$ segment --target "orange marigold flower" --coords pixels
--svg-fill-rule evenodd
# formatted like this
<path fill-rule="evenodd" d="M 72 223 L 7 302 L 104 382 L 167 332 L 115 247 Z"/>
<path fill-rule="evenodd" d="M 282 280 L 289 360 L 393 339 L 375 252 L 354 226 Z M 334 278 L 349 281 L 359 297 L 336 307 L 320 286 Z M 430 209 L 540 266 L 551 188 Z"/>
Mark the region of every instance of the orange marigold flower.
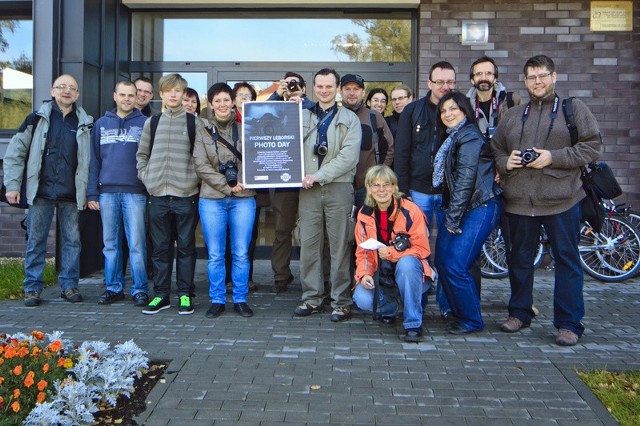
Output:
<path fill-rule="evenodd" d="M 18 401 L 14 401 L 11 405 L 11 407 L 14 413 L 18 413 L 20 410 L 20 405 Z"/>
<path fill-rule="evenodd" d="M 4 362 L 4 359 L 2 358 L 0 358 L 0 364 L 1 366 Z"/>
<path fill-rule="evenodd" d="M 4 350 L 4 345 L 0 345 L 0 354 L 2 354 Z"/>
<path fill-rule="evenodd" d="M 40 403 L 44 402 L 44 401 L 46 397 L 46 393 L 42 392 L 39 392 L 37 395 L 37 402 Z"/>
<path fill-rule="evenodd" d="M 29 349 L 25 347 L 21 347 L 18 351 L 18 356 L 22 358 L 29 354 Z"/>
<path fill-rule="evenodd" d="M 32 330 L 32 336 L 37 340 L 43 340 L 45 336 L 43 332 L 34 330 L 33 332 Z"/>
<path fill-rule="evenodd" d="M 4 399 L 1 395 L 0 397 L 0 410 L 3 407 L 4 403 Z"/>
<path fill-rule="evenodd" d="M 4 357 L 4 358 L 9 359 L 10 359 L 16 356 L 16 352 L 14 347 L 10 346 L 6 347 Z"/>
<path fill-rule="evenodd" d="M 32 348 L 31 356 L 34 358 L 38 357 L 42 352 L 42 349 L 36 346 Z"/>
<path fill-rule="evenodd" d="M 29 388 L 34 384 L 34 380 L 33 375 L 27 375 L 27 376 L 24 381 L 24 385 L 28 388 Z"/>
<path fill-rule="evenodd" d="M 38 390 L 41 391 L 42 391 L 47 387 L 48 383 L 44 380 L 40 380 L 37 385 Z"/>
<path fill-rule="evenodd" d="M 56 352 L 58 352 L 62 347 L 62 343 L 60 340 L 56 340 L 54 341 L 48 345 L 48 350 L 55 353 Z"/>
<path fill-rule="evenodd" d="M 13 394 L 13 398 L 15 399 L 19 398 L 21 393 L 20 394 L 20 390 L 16 388 L 15 390 L 14 388 Z"/>
<path fill-rule="evenodd" d="M 0 384 L 1 384 L 5 381 L 4 377 L 0 377 Z"/>
<path fill-rule="evenodd" d="M 50 367 L 48 363 L 45 363 L 42 368 L 44 373 L 47 373 L 49 371 Z"/>
<path fill-rule="evenodd" d="M 13 372 L 16 376 L 22 374 L 22 367 L 21 365 L 17 365 L 13 370 Z"/>
<path fill-rule="evenodd" d="M 57 363 L 57 367 L 63 367 L 65 362 L 65 358 L 63 357 L 62 357 L 58 359 Z"/>

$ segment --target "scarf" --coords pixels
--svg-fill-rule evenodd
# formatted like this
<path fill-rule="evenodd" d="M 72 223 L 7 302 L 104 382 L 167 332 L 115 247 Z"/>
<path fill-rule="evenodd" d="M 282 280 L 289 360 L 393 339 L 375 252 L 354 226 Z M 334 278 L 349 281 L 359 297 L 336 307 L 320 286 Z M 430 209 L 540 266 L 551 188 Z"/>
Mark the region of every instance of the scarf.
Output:
<path fill-rule="evenodd" d="M 436 154 L 434 162 L 434 169 L 432 179 L 432 184 L 434 188 L 440 187 L 444 181 L 445 167 L 445 161 L 448 153 L 454 141 L 455 136 L 460 129 L 462 127 L 466 124 L 467 120 L 465 117 L 460 123 L 452 128 L 448 128 L 446 131 L 449 136 L 441 146 Z"/>

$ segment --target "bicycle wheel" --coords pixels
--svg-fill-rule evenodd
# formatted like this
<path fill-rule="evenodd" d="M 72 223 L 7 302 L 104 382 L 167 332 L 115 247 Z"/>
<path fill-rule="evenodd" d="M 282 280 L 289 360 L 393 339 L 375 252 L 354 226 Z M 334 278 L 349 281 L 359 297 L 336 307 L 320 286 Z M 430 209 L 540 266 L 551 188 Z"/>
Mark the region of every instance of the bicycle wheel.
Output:
<path fill-rule="evenodd" d="M 502 234 L 501 229 L 498 227 L 491 232 L 483 244 L 480 256 L 482 277 L 487 278 L 504 278 L 508 276 L 508 270 L 506 252 L 506 248 Z"/>
<path fill-rule="evenodd" d="M 584 223 L 581 229 L 579 247 L 581 263 L 584 269 L 590 276 L 605 282 L 620 282 L 632 277 L 640 270 L 640 234 L 630 222 L 622 217 L 606 217 L 601 232 L 595 232 L 588 223 Z"/>

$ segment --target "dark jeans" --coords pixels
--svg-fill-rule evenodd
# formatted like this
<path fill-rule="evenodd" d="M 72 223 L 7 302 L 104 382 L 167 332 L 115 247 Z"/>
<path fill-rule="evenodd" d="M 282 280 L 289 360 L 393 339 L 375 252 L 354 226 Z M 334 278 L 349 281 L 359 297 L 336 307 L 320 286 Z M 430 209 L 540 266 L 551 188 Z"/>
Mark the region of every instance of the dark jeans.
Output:
<path fill-rule="evenodd" d="M 171 288 L 171 283 L 173 252 L 172 223 L 174 219 L 177 232 L 176 239 L 177 246 L 176 267 L 176 282 L 179 296 L 190 295 L 193 284 L 196 259 L 195 230 L 198 218 L 197 209 L 198 195 L 187 197 L 166 196 L 160 197 L 149 196 L 149 223 L 153 249 L 154 289 L 157 297 L 169 298 Z"/>
<path fill-rule="evenodd" d="M 583 284 L 583 272 L 580 261 L 578 247 L 581 222 L 580 202 L 566 211 L 555 215 L 533 217 L 508 214 L 509 228 L 512 246 L 509 273 L 511 288 L 511 297 L 509 303 L 509 315 L 517 318 L 526 323 L 530 322 L 535 315 L 532 309 L 533 299 L 534 267 L 533 263 L 539 242 L 540 225 L 544 225 L 555 260 L 554 307 L 554 327 L 571 330 L 580 337 L 585 329 L 581 322 L 584 315 Z"/>

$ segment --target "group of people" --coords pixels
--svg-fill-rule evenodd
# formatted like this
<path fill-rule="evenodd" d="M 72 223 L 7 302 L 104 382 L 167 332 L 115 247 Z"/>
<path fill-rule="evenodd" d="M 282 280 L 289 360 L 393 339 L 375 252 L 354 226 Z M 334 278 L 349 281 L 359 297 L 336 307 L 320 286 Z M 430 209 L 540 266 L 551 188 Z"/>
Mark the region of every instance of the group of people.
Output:
<path fill-rule="evenodd" d="M 546 228 L 555 258 L 554 325 L 559 345 L 576 345 L 584 330 L 583 278 L 578 253 L 582 191 L 579 168 L 597 159 L 602 144 L 596 120 L 581 100 L 573 101 L 579 140 L 573 146 L 555 87 L 557 76 L 553 60 L 541 54 L 528 59 L 523 68 L 524 84 L 531 100 L 527 103 L 500 83 L 497 63 L 486 55 L 470 65 L 470 90 L 465 94 L 457 90 L 456 71 L 448 61 L 436 62 L 430 70 L 425 97 L 413 101 L 413 90 L 401 84 L 391 91 L 393 114 L 383 118 L 389 98 L 383 89 L 372 89 L 365 98 L 365 80 L 358 74 L 341 75 L 328 67 L 315 73 L 312 86 L 317 103 L 307 99 L 305 81 L 299 74 L 287 72 L 270 99 L 301 103 L 304 169 L 301 189 L 276 189 L 271 200 L 275 219 L 275 237 L 272 260 L 275 291 L 284 292 L 294 279 L 289 266 L 293 227 L 300 243 L 301 303 L 293 310 L 296 317 L 320 313 L 330 304 L 332 322 L 349 320 L 353 304 L 389 325 L 402 316 L 406 342 L 419 342 L 423 337 L 422 318 L 430 289 L 436 284 L 436 298 L 442 317 L 451 319 L 446 331 L 459 336 L 484 330 L 480 300 L 481 284 L 477 259 L 486 237 L 500 224 L 507 239 L 511 293 L 508 317 L 500 329 L 515 333 L 533 320 L 533 261 L 541 224 Z M 133 284 L 130 290 L 134 303 L 150 315 L 170 307 L 173 252 L 176 244 L 176 280 L 180 314 L 193 314 L 196 223 L 200 220 L 207 249 L 210 306 L 206 315 L 214 319 L 225 312 L 226 282 L 230 280 L 234 311 L 245 318 L 254 315 L 247 302 L 257 218 L 256 192 L 242 183 L 241 103 L 257 98 L 251 85 L 216 83 L 207 90 L 208 118 L 198 118 L 200 99 L 178 73 L 161 77 L 158 88 L 164 109 L 160 114 L 147 110 L 153 91 L 150 80 L 118 82 L 114 94 L 115 109 L 94 122 L 76 103 L 80 93 L 76 80 L 68 75 L 59 76 L 51 90 L 53 99 L 27 118 L 11 142 L 4 161 L 8 200 L 19 199 L 23 173 L 26 167 L 29 239 L 25 259 L 25 306 L 40 305 L 46 239 L 53 213 L 58 208 L 62 244 L 60 282 L 63 297 L 73 303 L 83 300 L 77 288 L 79 252 L 78 212 L 86 206 L 102 213 L 106 290 L 98 302 L 106 304 L 125 298 L 121 245 L 123 233 L 127 237 Z M 151 240 L 155 296 L 150 298 L 145 267 L 147 234 Z M 432 268 L 429 236 L 438 224 Z"/>

